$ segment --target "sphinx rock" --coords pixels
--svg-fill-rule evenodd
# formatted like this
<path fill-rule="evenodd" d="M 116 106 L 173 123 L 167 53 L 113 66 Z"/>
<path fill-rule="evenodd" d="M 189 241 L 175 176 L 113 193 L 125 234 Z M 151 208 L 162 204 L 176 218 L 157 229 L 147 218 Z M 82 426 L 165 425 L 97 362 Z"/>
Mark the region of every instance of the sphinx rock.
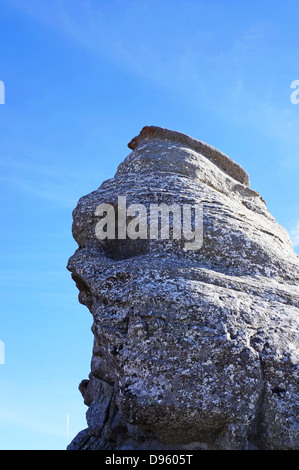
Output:
<path fill-rule="evenodd" d="M 90 375 L 79 386 L 87 408 L 87 425 L 69 445 L 67 449 L 298 449 L 298 434 L 296 390 L 298 368 L 299 258 L 295 253 L 287 233 L 267 210 L 266 203 L 256 190 L 251 189 L 248 175 L 244 169 L 219 150 L 183 134 L 158 127 L 145 127 L 128 145 L 132 151 L 119 166 L 114 178 L 103 182 L 100 188 L 81 198 L 73 212 L 73 235 L 79 247 L 69 260 L 68 267 L 79 290 L 79 301 L 88 307 L 93 317 L 92 331 L 94 336 Z M 118 216 L 120 195 L 128 206 L 138 203 L 149 210 L 151 204 L 202 205 L 202 245 L 196 249 L 185 249 L 185 240 L 173 237 L 163 238 L 117 236 L 124 227 L 117 226 L 115 237 L 98 237 L 96 227 L 101 218 L 97 209 L 101 204 L 110 204 Z"/>

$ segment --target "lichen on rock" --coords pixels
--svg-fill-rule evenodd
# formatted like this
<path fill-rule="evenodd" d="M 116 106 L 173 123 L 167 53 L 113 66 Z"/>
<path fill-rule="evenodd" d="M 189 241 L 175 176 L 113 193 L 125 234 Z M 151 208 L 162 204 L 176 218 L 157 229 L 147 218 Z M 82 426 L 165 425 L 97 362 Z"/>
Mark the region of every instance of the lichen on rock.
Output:
<path fill-rule="evenodd" d="M 114 178 L 103 182 L 100 188 L 81 198 L 73 213 L 73 235 L 79 246 L 67 265 L 79 290 L 79 301 L 92 312 L 94 341 L 89 378 L 82 381 L 80 389 L 87 407 L 87 428 L 79 433 L 68 448 L 79 449 L 298 449 L 297 399 L 299 284 L 299 262 L 286 231 L 268 211 L 265 202 L 258 192 L 249 187 L 249 178 L 245 170 L 217 149 L 178 132 L 152 126 L 144 128 L 128 145 L 132 151 L 119 166 Z M 101 204 L 110 204 L 117 209 L 118 196 L 126 197 L 127 204 L 140 204 L 147 208 L 151 204 L 201 204 L 203 208 L 203 243 L 199 250 L 184 250 L 182 239 L 98 239 L 95 228 L 99 219 L 95 209 Z"/>

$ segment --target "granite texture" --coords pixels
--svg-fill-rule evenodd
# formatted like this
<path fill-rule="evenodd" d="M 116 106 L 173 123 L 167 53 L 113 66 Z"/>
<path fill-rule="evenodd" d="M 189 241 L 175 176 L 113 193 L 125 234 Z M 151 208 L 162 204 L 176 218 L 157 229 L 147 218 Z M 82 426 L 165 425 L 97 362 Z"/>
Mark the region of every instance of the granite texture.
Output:
<path fill-rule="evenodd" d="M 87 408 L 87 426 L 69 445 L 67 449 L 298 449 L 298 376 L 299 257 L 295 254 L 287 232 L 268 211 L 265 202 L 258 192 L 249 187 L 249 178 L 245 170 L 217 149 L 178 132 L 151 126 L 145 128 L 128 144 L 132 151 L 119 166 L 114 178 L 103 182 L 100 188 L 81 198 L 73 213 L 73 235 L 79 246 L 67 265 L 79 290 L 79 301 L 89 309 L 93 318 L 92 332 L 94 336 L 90 375 L 79 386 Z M 126 196 L 127 205 L 134 204 L 201 204 L 203 208 L 203 243 L 200 249 L 185 251 L 183 240 L 144 239 L 99 240 L 95 234 L 97 205 L 104 203 L 117 207 L 119 196 Z"/>

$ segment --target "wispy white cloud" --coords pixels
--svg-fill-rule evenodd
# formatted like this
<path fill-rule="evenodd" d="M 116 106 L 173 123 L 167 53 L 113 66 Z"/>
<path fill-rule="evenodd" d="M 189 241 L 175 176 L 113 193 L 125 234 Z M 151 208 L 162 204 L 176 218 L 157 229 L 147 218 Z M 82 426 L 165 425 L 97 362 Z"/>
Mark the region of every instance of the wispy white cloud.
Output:
<path fill-rule="evenodd" d="M 6 406 L 5 409 L 3 408 L 0 409 L 0 420 L 4 423 L 13 424 L 26 430 L 26 429 L 40 433 L 43 433 L 53 435 L 60 437 L 64 437 L 65 433 L 64 429 L 55 422 L 51 421 L 49 416 L 45 417 L 45 420 L 41 419 L 38 419 L 38 417 L 33 418 L 23 410 L 19 409 L 17 410 L 11 406 L 12 407 Z"/>
<path fill-rule="evenodd" d="M 51 201 L 61 206 L 69 209 L 73 209 L 81 195 L 82 183 L 82 173 L 74 167 L 72 169 L 67 163 L 59 165 L 55 167 L 48 162 L 44 163 L 31 160 L 22 156 L 19 156 L 14 158 L 0 159 L 0 182 L 8 187 L 13 191 L 17 190 L 25 194 L 31 195 L 36 198 Z M 102 175 L 92 175 L 91 172 L 88 176 L 88 180 L 97 184 Z"/>
<path fill-rule="evenodd" d="M 121 67 L 131 71 L 145 80 L 149 80 L 171 93 L 175 93 L 176 98 L 182 97 L 195 107 L 205 107 L 226 121 L 230 120 L 233 125 L 240 124 L 254 128 L 262 137 L 277 145 L 277 158 L 282 169 L 290 169 L 298 170 L 299 136 L 297 131 L 299 122 L 299 106 L 290 105 L 290 82 L 297 77 L 288 77 L 287 71 L 292 69 L 294 49 L 277 51 L 272 38 L 283 34 L 270 19 L 254 20 L 237 27 L 233 35 L 223 27 L 213 29 L 200 22 L 194 27 L 180 29 L 180 24 L 174 23 L 171 6 L 167 11 L 167 18 L 163 17 L 163 12 L 159 10 L 159 15 L 152 14 L 157 6 L 156 2 L 131 1 L 127 6 L 116 0 L 106 5 L 90 0 L 77 0 L 73 2 L 62 0 L 45 0 L 41 3 L 37 0 L 10 0 L 14 5 L 41 23 L 53 28 L 75 45 L 100 58 L 111 61 Z M 221 8 L 214 12 L 212 4 L 206 12 L 205 2 L 192 3 L 192 14 L 199 17 L 214 14 L 221 15 Z M 154 22 L 148 18 L 154 18 Z"/>
<path fill-rule="evenodd" d="M 174 24 L 171 6 L 167 11 L 167 18 L 157 7 L 157 3 L 134 1 L 127 5 L 115 1 L 105 5 L 89 0 L 77 0 L 73 2 L 62 0 L 29 0 L 25 2 L 21 0 L 10 0 L 14 5 L 40 22 L 55 29 L 68 38 L 76 45 L 97 56 L 102 57 L 132 71 L 142 77 L 170 90 L 183 91 L 186 99 L 192 99 L 193 103 L 209 105 L 216 112 L 247 121 L 264 130 L 266 135 L 292 147 L 299 148 L 298 125 L 297 109 L 290 107 L 288 89 L 284 95 L 282 90 L 277 90 L 277 79 L 283 76 L 284 70 L 289 64 L 293 64 L 293 51 L 285 50 L 281 58 L 283 65 L 277 57 L 277 51 L 273 44 L 273 36 L 279 33 L 269 20 L 257 20 L 239 27 L 233 35 L 224 29 L 209 28 L 202 23 L 181 29 L 181 24 Z M 215 7 L 209 5 L 209 11 L 205 12 L 205 2 L 198 2 L 191 5 L 191 11 L 196 15 L 211 13 Z M 152 15 L 156 8 L 160 15 Z M 275 77 L 271 83 L 270 77 Z"/>
<path fill-rule="evenodd" d="M 297 223 L 297 224 L 294 228 L 290 230 L 290 237 L 294 247 L 298 247 L 299 245 L 299 219 Z"/>

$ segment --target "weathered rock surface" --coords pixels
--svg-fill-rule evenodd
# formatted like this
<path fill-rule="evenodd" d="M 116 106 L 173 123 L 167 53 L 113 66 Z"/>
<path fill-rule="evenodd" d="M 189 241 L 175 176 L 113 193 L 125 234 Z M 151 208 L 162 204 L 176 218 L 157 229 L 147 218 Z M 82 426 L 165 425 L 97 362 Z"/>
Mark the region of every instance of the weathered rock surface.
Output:
<path fill-rule="evenodd" d="M 89 379 L 79 385 L 87 407 L 87 428 L 79 433 L 68 449 L 298 449 L 298 398 L 296 394 L 298 362 L 299 258 L 294 252 L 287 233 L 267 210 L 265 202 L 256 191 L 250 189 L 248 175 L 241 167 L 216 149 L 183 134 L 155 127 L 147 127 L 128 144 L 132 151 L 119 167 L 114 178 L 103 183 L 99 189 L 80 199 L 73 213 L 73 235 L 79 247 L 67 265 L 80 292 L 79 299 L 92 312 L 94 341 Z M 149 239 L 99 240 L 94 233 L 99 218 L 95 213 L 96 207 L 103 202 L 117 206 L 118 196 L 127 196 L 127 205 L 138 203 L 148 207 L 150 203 L 203 204 L 203 246 L 198 250 L 183 250 L 183 240 L 153 240 Z"/>

